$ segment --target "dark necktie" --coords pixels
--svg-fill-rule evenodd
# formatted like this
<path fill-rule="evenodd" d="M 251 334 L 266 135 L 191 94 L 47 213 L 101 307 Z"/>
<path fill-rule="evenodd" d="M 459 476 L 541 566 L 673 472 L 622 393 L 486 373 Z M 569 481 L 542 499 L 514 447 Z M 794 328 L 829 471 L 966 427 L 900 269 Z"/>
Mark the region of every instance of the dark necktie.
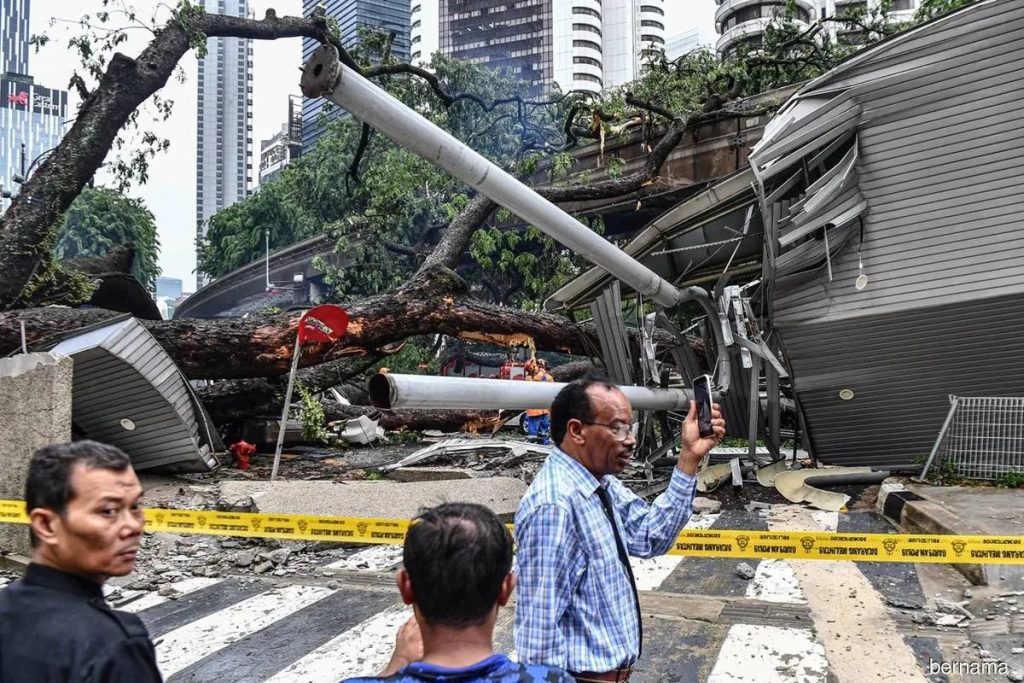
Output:
<path fill-rule="evenodd" d="M 638 629 L 639 649 L 638 656 L 642 653 L 643 635 L 642 619 L 635 580 L 624 543 L 621 537 L 614 517 L 612 501 L 606 486 L 598 486 L 597 494 L 612 527 L 619 557 L 629 577 L 636 609 Z"/>

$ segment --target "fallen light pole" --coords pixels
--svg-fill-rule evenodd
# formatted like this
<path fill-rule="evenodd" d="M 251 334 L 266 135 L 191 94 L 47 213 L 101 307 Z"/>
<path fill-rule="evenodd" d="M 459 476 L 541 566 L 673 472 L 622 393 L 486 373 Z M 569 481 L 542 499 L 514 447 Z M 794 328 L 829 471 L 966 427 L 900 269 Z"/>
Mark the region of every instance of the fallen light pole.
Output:
<path fill-rule="evenodd" d="M 729 355 L 726 343 L 733 340 L 728 324 L 706 291 L 699 287 L 690 287 L 681 291 L 642 264 L 547 200 L 487 159 L 339 61 L 337 49 L 330 45 L 321 45 L 311 56 L 303 68 L 301 87 L 304 96 L 325 98 L 340 106 L 390 139 L 446 171 L 614 276 L 638 292 L 668 309 L 686 301 L 695 301 L 702 306 L 712 322 L 718 353 L 718 385 L 723 393 L 729 389 Z"/>
<path fill-rule="evenodd" d="M 381 373 L 370 378 L 369 387 L 371 403 L 379 409 L 439 409 L 522 410 L 547 407 L 566 383 L 513 381 L 506 380 Z M 619 386 L 635 410 L 687 411 L 692 395 L 691 391 L 679 389 L 651 389 L 635 386 Z"/>

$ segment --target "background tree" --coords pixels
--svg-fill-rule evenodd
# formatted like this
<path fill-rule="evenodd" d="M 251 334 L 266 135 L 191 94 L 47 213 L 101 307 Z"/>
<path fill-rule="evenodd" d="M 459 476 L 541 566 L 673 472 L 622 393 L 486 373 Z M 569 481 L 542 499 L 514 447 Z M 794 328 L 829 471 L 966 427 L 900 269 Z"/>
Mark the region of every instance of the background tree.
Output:
<path fill-rule="evenodd" d="M 160 248 L 154 216 L 140 199 L 128 197 L 112 188 L 85 188 L 64 215 L 54 250 L 55 256 L 59 259 L 102 256 L 121 245 L 132 245 L 135 255 L 132 273 L 147 290 L 153 291 L 159 270 L 157 265 Z"/>

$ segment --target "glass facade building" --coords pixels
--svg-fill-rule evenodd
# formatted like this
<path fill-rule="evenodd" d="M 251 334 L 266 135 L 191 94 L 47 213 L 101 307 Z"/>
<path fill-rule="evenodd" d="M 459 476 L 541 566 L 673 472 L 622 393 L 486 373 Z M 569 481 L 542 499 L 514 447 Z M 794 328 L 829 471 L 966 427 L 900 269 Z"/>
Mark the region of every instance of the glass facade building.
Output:
<path fill-rule="evenodd" d="M 392 46 L 392 53 L 399 61 L 408 62 L 410 57 L 409 33 L 410 29 L 410 5 L 408 0 L 303 0 L 304 16 L 309 17 L 316 6 L 324 5 L 327 16 L 337 21 L 343 46 L 352 46 L 358 43 L 358 29 L 362 27 L 377 28 L 387 32 L 394 32 L 395 36 Z M 302 110 L 302 154 L 307 153 L 320 137 L 327 122 L 332 121 L 345 113 L 334 105 L 330 105 L 325 112 L 327 101 L 321 98 L 304 98 Z M 319 43 L 311 38 L 303 38 L 303 63 L 307 60 Z"/>
<path fill-rule="evenodd" d="M 67 117 L 67 91 L 48 88 L 36 83 L 29 74 L 29 20 L 30 0 L 0 0 L 0 189 L 15 196 L 21 187 L 13 180 L 15 175 L 26 176 L 32 171 L 33 165 L 60 142 L 64 132 L 63 124 Z M 11 200 L 0 199 L 0 210 L 6 210 Z"/>
<path fill-rule="evenodd" d="M 577 90 L 597 92 L 635 80 L 648 59 L 662 52 L 665 44 L 664 0 L 411 0 L 411 35 L 414 62 L 426 60 L 437 44 L 443 54 L 471 61 L 530 82 L 534 94 L 549 92 L 556 83 L 562 91 Z"/>
<path fill-rule="evenodd" d="M 0 0 L 0 73 L 12 72 L 19 74 L 28 74 L 29 38 L 29 0 Z"/>

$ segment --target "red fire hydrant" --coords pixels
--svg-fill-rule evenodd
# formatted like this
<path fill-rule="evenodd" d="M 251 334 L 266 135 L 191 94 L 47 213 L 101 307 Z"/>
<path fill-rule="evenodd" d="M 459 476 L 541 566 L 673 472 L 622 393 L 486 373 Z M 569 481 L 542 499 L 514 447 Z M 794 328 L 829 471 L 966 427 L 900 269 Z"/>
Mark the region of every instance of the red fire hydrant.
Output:
<path fill-rule="evenodd" d="M 256 450 L 255 446 L 243 440 L 241 440 L 230 446 L 228 450 L 234 456 L 236 466 L 241 470 L 247 470 L 250 466 L 250 457 Z"/>

